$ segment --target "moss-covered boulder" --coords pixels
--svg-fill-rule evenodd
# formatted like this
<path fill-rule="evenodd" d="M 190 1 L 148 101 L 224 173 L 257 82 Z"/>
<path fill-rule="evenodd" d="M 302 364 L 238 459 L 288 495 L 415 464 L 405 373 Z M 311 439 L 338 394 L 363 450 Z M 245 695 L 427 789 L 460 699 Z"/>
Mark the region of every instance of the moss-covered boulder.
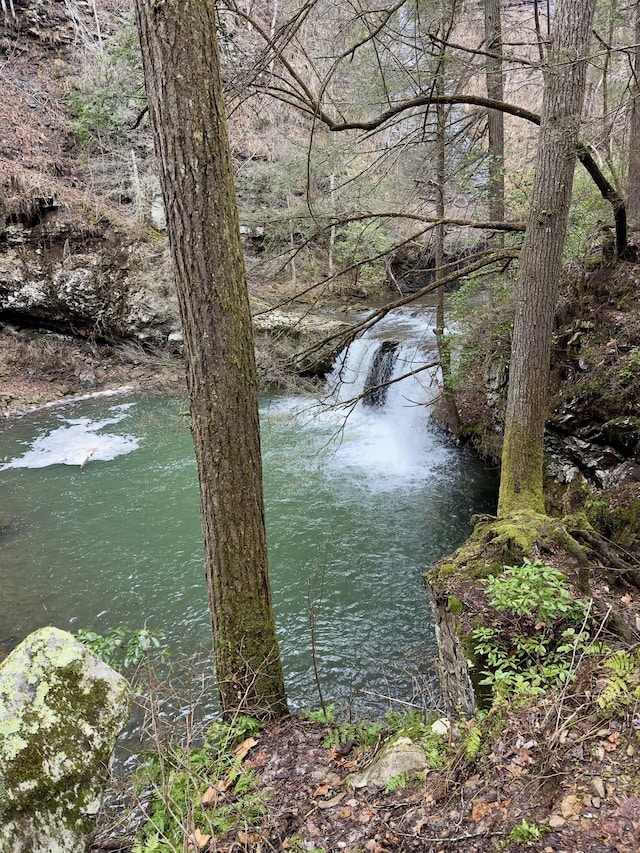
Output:
<path fill-rule="evenodd" d="M 130 698 L 127 681 L 66 632 L 48 626 L 31 634 L 0 664 L 0 849 L 5 853 L 79 853 L 86 849 L 87 837 L 100 804 L 109 761 L 118 734 L 128 717 Z"/>

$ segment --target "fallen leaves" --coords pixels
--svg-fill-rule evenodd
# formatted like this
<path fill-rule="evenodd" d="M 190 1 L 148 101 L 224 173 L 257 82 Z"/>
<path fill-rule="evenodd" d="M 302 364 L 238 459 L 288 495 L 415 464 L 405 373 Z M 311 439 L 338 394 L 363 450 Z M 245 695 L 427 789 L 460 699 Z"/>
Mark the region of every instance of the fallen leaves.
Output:
<path fill-rule="evenodd" d="M 191 836 L 188 840 L 190 848 L 200 851 L 204 851 L 209 845 L 211 839 L 211 835 L 203 833 L 200 829 L 196 828 Z"/>
<path fill-rule="evenodd" d="M 236 780 L 236 774 L 230 771 L 224 778 L 209 786 L 201 798 L 201 804 L 206 807 L 215 808 L 223 794 L 233 785 Z M 251 737 L 246 739 L 235 748 L 233 754 L 238 761 L 242 762 L 250 750 L 259 743 L 256 738 Z"/>
<path fill-rule="evenodd" d="M 327 809 L 332 808 L 339 804 L 344 798 L 346 795 L 346 791 L 338 794 L 329 800 L 321 800 L 317 802 L 317 807 L 323 809 Z"/>
<path fill-rule="evenodd" d="M 253 737 L 249 737 L 240 743 L 234 750 L 234 757 L 238 759 L 241 763 L 251 749 L 258 744 L 258 740 Z"/>

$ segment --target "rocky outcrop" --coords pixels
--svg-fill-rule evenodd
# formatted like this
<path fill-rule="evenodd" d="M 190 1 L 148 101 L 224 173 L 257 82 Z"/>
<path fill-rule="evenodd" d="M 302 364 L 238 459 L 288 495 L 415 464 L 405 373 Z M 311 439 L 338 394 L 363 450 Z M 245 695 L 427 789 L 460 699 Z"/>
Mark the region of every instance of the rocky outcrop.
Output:
<path fill-rule="evenodd" d="M 266 339 L 270 342 L 270 346 L 277 344 L 277 359 L 287 362 L 294 371 L 303 376 L 323 376 L 331 370 L 338 355 L 344 346 L 344 337 L 340 334 L 349 329 L 349 324 L 340 319 L 329 315 L 298 308 L 281 309 L 264 306 L 254 312 L 253 319 L 254 329 L 256 334 L 258 355 L 268 349 L 264 344 Z"/>
<path fill-rule="evenodd" d="M 545 447 L 549 454 L 549 472 L 558 483 L 570 484 L 578 472 L 596 489 L 606 489 L 624 482 L 640 482 L 640 418 L 630 416 L 616 417 L 602 423 L 579 424 L 579 412 L 568 409 L 552 421 L 546 435 Z"/>
<path fill-rule="evenodd" d="M 129 708 L 129 686 L 123 678 L 67 633 L 54 628 L 43 628 L 30 635 L 0 665 L 0 849 L 5 853 L 82 853 L 100 805 L 109 760 L 117 735 L 127 720 Z"/>
<path fill-rule="evenodd" d="M 469 674 L 469 660 L 460 637 L 460 625 L 456 614 L 452 612 L 450 596 L 443 594 L 443 589 L 435 574 L 425 578 L 430 594 L 430 602 L 434 619 L 437 647 L 436 666 L 444 708 L 448 714 L 454 715 L 460 713 L 467 717 L 473 716 L 477 709 L 474 687 Z"/>
<path fill-rule="evenodd" d="M 32 228 L 20 223 L 8 225 L 0 235 L 0 314 L 28 323 L 37 323 L 104 339 L 132 338 L 156 345 L 166 344 L 170 335 L 178 329 L 178 310 L 164 240 L 155 243 L 150 239 L 133 240 L 105 223 L 83 231 L 66 221 L 62 214 L 51 213 Z"/>
<path fill-rule="evenodd" d="M 180 351 L 182 344 L 179 314 L 166 238 L 156 232 L 142 230 L 137 240 L 104 221 L 87 231 L 65 220 L 61 212 L 49 211 L 35 226 L 13 223 L 0 232 L 0 317 L 25 325 L 38 325 L 94 339 L 110 341 L 134 340 L 148 346 Z M 322 375 L 330 370 L 343 344 L 341 338 L 334 338 L 308 354 L 297 358 L 295 354 L 349 327 L 347 323 L 329 315 L 297 308 L 273 308 L 261 303 L 255 312 L 254 325 L 259 345 L 257 349 L 272 358 L 273 343 L 264 346 L 264 339 L 277 343 L 277 357 L 301 375 Z"/>

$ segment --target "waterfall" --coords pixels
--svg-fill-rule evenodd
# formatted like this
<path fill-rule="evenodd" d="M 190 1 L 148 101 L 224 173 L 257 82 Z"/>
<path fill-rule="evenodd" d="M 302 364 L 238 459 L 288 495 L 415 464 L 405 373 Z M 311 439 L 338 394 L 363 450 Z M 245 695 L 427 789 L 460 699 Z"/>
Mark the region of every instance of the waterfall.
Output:
<path fill-rule="evenodd" d="M 432 331 L 433 319 L 429 311 L 419 314 L 396 311 L 389 313 L 382 325 L 378 325 L 351 343 L 343 350 L 327 380 L 328 402 L 342 404 L 360 399 L 364 406 L 385 409 L 409 404 L 425 405 L 432 401 L 439 391 L 439 375 L 436 368 L 422 369 L 436 361 L 436 342 Z"/>
<path fill-rule="evenodd" d="M 439 374 L 436 367 L 424 368 L 436 361 L 436 344 L 433 329 L 432 310 L 394 311 L 383 322 L 349 344 L 340 355 L 327 381 L 327 394 L 324 401 L 328 411 L 333 412 L 337 424 L 348 412 L 346 428 L 339 427 L 339 445 L 334 458 L 334 465 L 361 469 L 368 480 L 375 483 L 377 487 L 401 477 L 407 482 L 418 482 L 442 469 L 449 451 L 431 420 L 431 404 L 439 392 Z"/>
<path fill-rule="evenodd" d="M 363 404 L 371 406 L 384 406 L 389 386 L 388 384 L 393 375 L 397 351 L 400 345 L 398 341 L 388 340 L 383 340 L 374 355 L 365 383 L 365 395 L 363 399 Z"/>

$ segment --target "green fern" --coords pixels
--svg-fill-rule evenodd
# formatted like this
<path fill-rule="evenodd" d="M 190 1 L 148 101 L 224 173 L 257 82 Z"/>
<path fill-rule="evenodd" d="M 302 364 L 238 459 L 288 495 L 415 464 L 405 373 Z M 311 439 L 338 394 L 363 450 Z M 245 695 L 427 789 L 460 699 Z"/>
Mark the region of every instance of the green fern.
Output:
<path fill-rule="evenodd" d="M 640 698 L 640 650 L 632 654 L 624 651 L 616 651 L 603 663 L 603 668 L 610 671 L 596 701 L 600 712 L 605 716 L 624 713 L 637 703 Z"/>
<path fill-rule="evenodd" d="M 640 662 L 640 653 L 632 655 L 624 651 L 616 651 L 605 661 L 604 666 L 613 670 L 618 677 L 624 677 L 634 669 Z"/>
<path fill-rule="evenodd" d="M 470 729 L 466 745 L 466 756 L 468 760 L 473 761 L 479 754 L 482 738 L 480 726 L 476 725 Z"/>

